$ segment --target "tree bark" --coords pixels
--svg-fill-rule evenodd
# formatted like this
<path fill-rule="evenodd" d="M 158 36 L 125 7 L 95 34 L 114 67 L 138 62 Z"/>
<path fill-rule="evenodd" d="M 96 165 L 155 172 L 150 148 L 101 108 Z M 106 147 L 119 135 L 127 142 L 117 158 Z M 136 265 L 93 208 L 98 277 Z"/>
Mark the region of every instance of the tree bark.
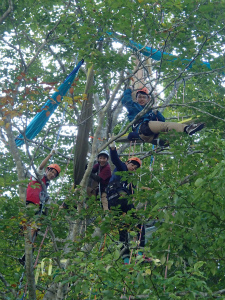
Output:
<path fill-rule="evenodd" d="M 92 119 L 90 116 L 92 115 L 93 99 L 93 93 L 88 92 L 93 85 L 94 75 L 93 64 L 88 71 L 87 82 L 84 93 L 87 94 L 87 100 L 82 102 L 82 107 L 81 114 L 79 120 L 80 125 L 78 129 L 77 139 L 75 148 L 74 161 L 74 186 L 79 185 L 83 177 L 85 170 L 86 161 L 86 157 L 88 152 L 88 140 L 91 127 L 92 123 Z"/>
<path fill-rule="evenodd" d="M 26 270 L 27 280 L 29 295 L 29 299 L 32 300 L 36 300 L 36 292 L 35 279 L 33 269 L 33 260 L 32 245 L 30 227 L 27 227 L 27 230 L 24 231 L 25 239 L 25 243 L 26 265 Z M 24 169 L 20 155 L 20 154 L 16 146 L 14 136 L 12 132 L 11 120 L 9 116 L 5 122 L 5 128 L 7 135 L 10 152 L 15 162 L 17 170 L 18 178 L 19 181 L 23 181 L 26 179 Z M 19 194 L 20 200 L 24 202 L 25 205 L 26 197 L 26 186 L 23 184 L 19 184 Z"/>

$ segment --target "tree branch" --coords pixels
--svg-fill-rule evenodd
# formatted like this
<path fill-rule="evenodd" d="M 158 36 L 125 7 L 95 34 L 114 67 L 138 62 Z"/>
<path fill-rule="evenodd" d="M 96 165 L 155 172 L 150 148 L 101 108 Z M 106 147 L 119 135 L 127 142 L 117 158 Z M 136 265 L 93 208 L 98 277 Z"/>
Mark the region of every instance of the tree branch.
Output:
<path fill-rule="evenodd" d="M 0 24 L 3 23 L 3 22 L 12 11 L 13 9 L 13 5 L 12 0 L 8 0 L 9 6 L 5 13 L 1 16 L 0 20 Z"/>

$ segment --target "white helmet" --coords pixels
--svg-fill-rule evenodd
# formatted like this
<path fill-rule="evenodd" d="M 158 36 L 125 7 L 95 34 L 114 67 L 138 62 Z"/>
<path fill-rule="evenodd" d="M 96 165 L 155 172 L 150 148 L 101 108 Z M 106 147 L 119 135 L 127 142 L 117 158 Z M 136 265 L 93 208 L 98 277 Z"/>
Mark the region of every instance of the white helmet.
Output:
<path fill-rule="evenodd" d="M 108 157 L 106 158 L 109 158 L 109 152 L 106 150 L 102 150 L 98 155 L 98 159 L 100 155 L 104 155 Z"/>

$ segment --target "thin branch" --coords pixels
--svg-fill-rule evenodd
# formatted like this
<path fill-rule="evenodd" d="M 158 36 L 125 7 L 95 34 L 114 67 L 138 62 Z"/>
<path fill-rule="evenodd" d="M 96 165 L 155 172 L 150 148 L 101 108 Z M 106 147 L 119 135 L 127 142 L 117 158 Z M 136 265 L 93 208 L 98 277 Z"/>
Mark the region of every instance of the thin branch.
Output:
<path fill-rule="evenodd" d="M 0 20 L 0 24 L 3 23 L 3 22 L 7 17 L 13 10 L 13 5 L 12 0 L 8 0 L 9 6 L 7 10 L 5 12 L 1 17 Z"/>
<path fill-rule="evenodd" d="M 62 21 L 60 20 L 58 21 L 57 21 L 54 27 L 48 32 L 44 41 L 39 47 L 33 57 L 29 63 L 28 62 L 27 68 L 29 68 L 38 56 L 41 51 L 49 41 L 50 40 L 49 38 L 51 35 L 55 30 L 60 23 Z"/>
<path fill-rule="evenodd" d="M 56 53 L 55 53 L 50 45 L 48 47 L 51 53 L 56 59 L 58 62 L 60 66 L 63 71 L 64 74 L 66 71 L 65 67 L 63 63 Z"/>
<path fill-rule="evenodd" d="M 22 51 L 12 44 L 8 42 L 2 37 L 0 37 L 3 42 L 4 40 L 5 45 L 6 44 L 11 48 L 17 51 L 20 57 L 22 64 L 23 66 L 24 64 L 25 69 L 27 68 L 26 64 L 24 60 Z"/>
<path fill-rule="evenodd" d="M 181 104 L 182 103 L 172 103 L 174 104 L 161 105 L 156 108 L 167 107 L 172 107 L 181 106 L 193 109 L 198 111 L 202 113 L 203 114 L 209 115 L 210 116 L 214 118 L 222 121 L 225 122 L 225 119 L 218 117 L 212 114 L 202 110 L 203 109 L 200 109 L 189 104 L 194 104 L 192 103 L 183 104 L 185 103 Z M 194 102 L 197 103 L 198 103 L 198 101 Z"/>

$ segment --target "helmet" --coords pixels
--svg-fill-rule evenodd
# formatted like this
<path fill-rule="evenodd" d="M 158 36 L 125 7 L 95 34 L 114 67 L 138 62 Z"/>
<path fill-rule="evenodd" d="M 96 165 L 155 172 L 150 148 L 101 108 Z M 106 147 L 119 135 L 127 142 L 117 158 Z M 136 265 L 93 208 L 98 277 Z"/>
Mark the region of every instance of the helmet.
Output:
<path fill-rule="evenodd" d="M 58 173 L 58 176 L 60 174 L 61 170 L 61 169 L 58 164 L 49 164 L 51 165 L 47 166 L 47 168 L 51 168 L 55 169 Z"/>
<path fill-rule="evenodd" d="M 137 90 L 136 94 L 136 98 L 138 93 L 139 92 L 143 92 L 148 95 L 149 95 L 149 91 L 145 86 L 144 88 Z"/>
<path fill-rule="evenodd" d="M 98 158 L 100 155 L 104 155 L 108 157 L 106 158 L 109 158 L 109 152 L 107 150 L 103 150 L 98 154 Z"/>
<path fill-rule="evenodd" d="M 142 164 L 141 160 L 137 157 L 132 157 L 127 161 L 130 162 L 134 161 L 138 163 L 139 163 L 140 167 Z"/>

